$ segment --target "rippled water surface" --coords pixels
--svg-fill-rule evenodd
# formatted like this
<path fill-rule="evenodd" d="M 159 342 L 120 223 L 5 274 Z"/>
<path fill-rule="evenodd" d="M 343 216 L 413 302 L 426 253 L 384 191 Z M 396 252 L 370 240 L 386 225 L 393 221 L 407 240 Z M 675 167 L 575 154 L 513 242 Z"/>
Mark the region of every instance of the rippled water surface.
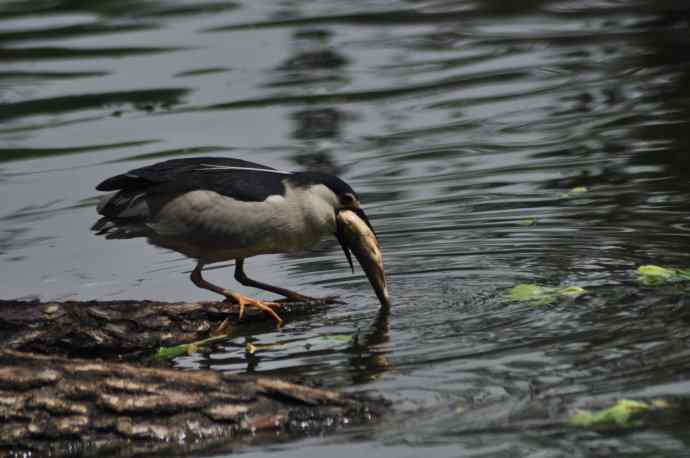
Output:
<path fill-rule="evenodd" d="M 87 230 L 95 220 L 96 184 L 105 177 L 167 158 L 198 155 L 227 155 L 287 169 L 314 169 L 338 173 L 359 192 L 381 240 L 395 306 L 384 315 L 360 270 L 353 277 L 336 243 L 330 242 L 303 256 L 262 256 L 246 262 L 249 274 L 313 295 L 338 294 L 348 303 L 291 321 L 280 332 L 266 324 L 208 352 L 176 361 L 179 366 L 281 375 L 357 392 L 374 392 L 394 401 L 395 412 L 378 425 L 275 445 L 248 444 L 238 450 L 249 456 L 493 456 L 516 457 L 615 456 L 680 456 L 690 447 L 686 416 L 622 434 L 588 432 L 562 423 L 575 408 L 621 399 L 687 399 L 690 393 L 690 306 L 686 291 L 676 287 L 644 288 L 635 282 L 634 270 L 643 263 L 690 268 L 690 8 L 679 1 L 398 1 L 67 1 L 23 0 L 0 4 L 0 297 L 196 300 L 213 298 L 187 281 L 193 262 L 138 241 L 105 241 Z M 507 289 L 523 282 L 587 288 L 587 295 L 540 306 L 503 300 Z M 234 286 L 231 265 L 207 272 L 210 281 Z M 248 340 L 260 349 L 254 356 L 243 353 Z"/>

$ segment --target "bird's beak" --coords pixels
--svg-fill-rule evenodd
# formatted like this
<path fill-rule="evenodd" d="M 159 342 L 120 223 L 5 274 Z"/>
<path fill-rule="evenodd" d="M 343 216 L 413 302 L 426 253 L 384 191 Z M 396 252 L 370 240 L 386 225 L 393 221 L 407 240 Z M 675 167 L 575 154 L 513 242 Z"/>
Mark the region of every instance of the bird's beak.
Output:
<path fill-rule="evenodd" d="M 382 306 L 390 306 L 389 294 L 387 288 L 382 255 L 377 238 L 366 215 L 362 209 L 358 208 L 354 210 L 341 210 L 336 215 L 336 236 L 354 272 L 350 251 L 354 254 L 369 280 Z"/>

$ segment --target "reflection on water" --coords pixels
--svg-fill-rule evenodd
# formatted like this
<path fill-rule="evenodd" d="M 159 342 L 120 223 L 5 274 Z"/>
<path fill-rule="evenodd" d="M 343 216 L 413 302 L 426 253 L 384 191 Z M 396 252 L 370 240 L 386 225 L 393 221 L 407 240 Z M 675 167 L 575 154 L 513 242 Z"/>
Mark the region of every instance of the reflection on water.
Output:
<path fill-rule="evenodd" d="M 341 174 L 359 192 L 382 242 L 394 305 L 382 312 L 361 271 L 352 276 L 334 241 L 301 256 L 264 256 L 247 261 L 251 276 L 315 295 L 339 294 L 348 303 L 295 319 L 280 331 L 259 325 L 208 353 L 179 359 L 179 365 L 278 375 L 352 390 L 377 392 L 394 401 L 399 414 L 376 426 L 284 446 L 249 448 L 247 454 L 279 453 L 283 456 L 362 453 L 390 456 L 521 456 L 678 455 L 690 443 L 682 420 L 622 436 L 575 431 L 560 423 L 571 409 L 616 398 L 688 397 L 690 322 L 686 293 L 678 288 L 645 289 L 634 283 L 633 268 L 644 263 L 689 267 L 690 199 L 690 61 L 689 8 L 680 2 L 519 1 L 333 2 L 50 1 L 0 3 L 0 297 L 208 299 L 185 279 L 194 263 L 136 241 L 107 242 L 87 233 L 95 217 L 95 184 L 119 172 L 173 156 L 230 155 L 286 169 L 313 169 Z M 588 295 L 542 307 L 505 302 L 503 290 L 524 281 L 586 287 Z M 210 282 L 233 286 L 231 266 L 207 271 Z M 259 348 L 253 356 L 243 352 L 247 341 Z M 574 187 L 587 187 L 586 193 L 568 193 Z"/>

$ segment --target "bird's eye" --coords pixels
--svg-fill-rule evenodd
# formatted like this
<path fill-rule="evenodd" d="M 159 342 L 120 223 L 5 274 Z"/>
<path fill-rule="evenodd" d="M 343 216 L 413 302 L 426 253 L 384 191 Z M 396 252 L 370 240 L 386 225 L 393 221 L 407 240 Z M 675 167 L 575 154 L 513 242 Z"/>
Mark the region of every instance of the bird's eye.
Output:
<path fill-rule="evenodd" d="M 353 194 L 349 193 L 346 193 L 341 196 L 340 200 L 342 205 L 347 207 L 352 206 L 356 203 L 356 199 Z"/>

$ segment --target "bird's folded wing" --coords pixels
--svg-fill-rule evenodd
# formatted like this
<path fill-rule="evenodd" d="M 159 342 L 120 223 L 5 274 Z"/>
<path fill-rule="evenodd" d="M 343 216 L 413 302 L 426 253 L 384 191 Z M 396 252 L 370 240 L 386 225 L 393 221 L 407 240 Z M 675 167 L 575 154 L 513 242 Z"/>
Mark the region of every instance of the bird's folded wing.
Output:
<path fill-rule="evenodd" d="M 284 195 L 285 189 L 283 181 L 290 173 L 247 161 L 230 158 L 201 158 L 175 159 L 132 170 L 126 173 L 109 178 L 95 188 L 102 191 L 117 190 L 131 192 L 136 191 L 150 193 L 179 193 L 196 190 L 207 190 L 242 201 L 263 201 L 272 195 Z"/>

